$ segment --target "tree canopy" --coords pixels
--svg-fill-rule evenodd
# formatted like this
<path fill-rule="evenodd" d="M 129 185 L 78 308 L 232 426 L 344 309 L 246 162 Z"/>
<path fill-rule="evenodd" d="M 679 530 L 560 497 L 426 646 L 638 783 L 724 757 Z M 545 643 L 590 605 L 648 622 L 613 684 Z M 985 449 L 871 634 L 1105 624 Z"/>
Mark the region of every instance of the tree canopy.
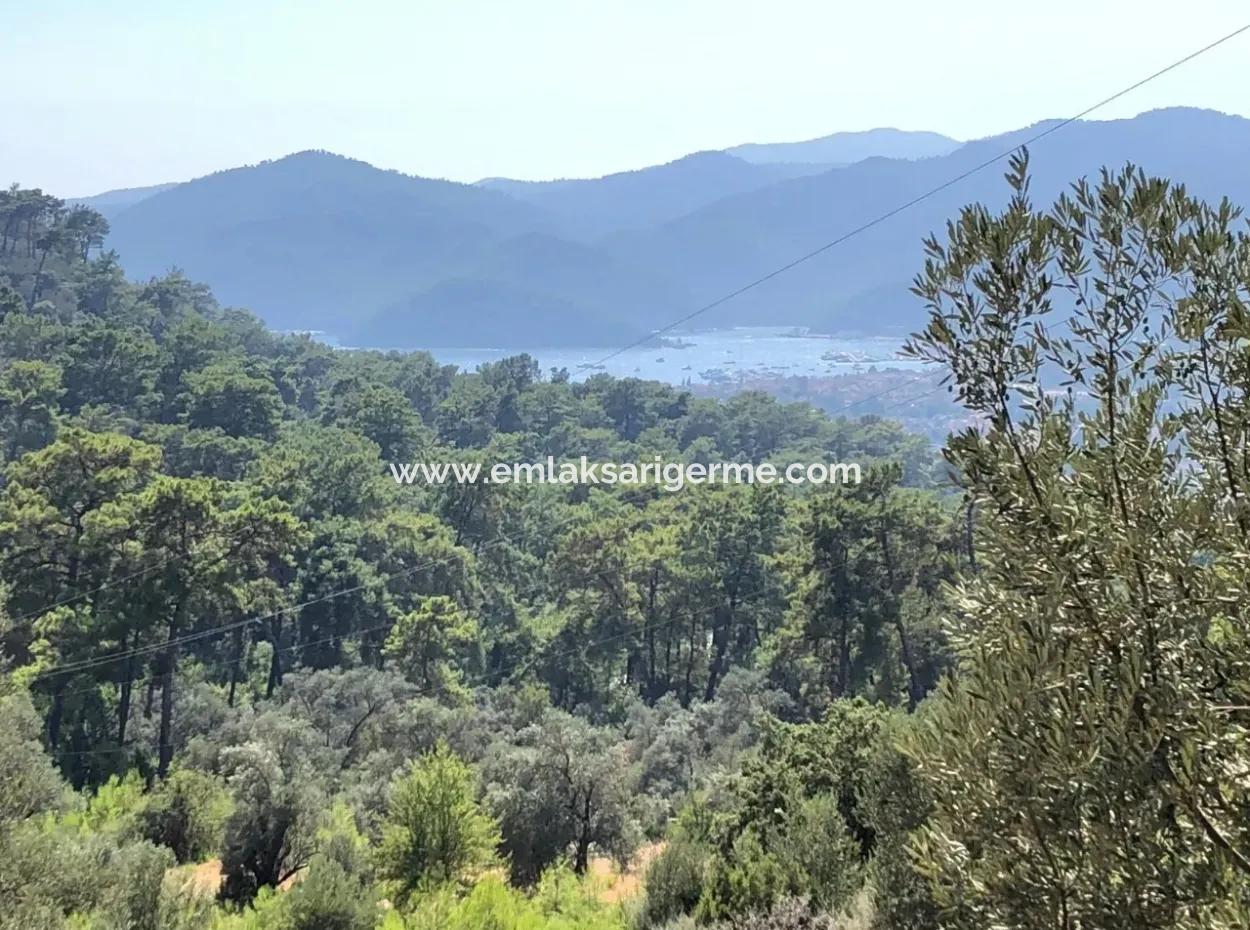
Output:
<path fill-rule="evenodd" d="M 1250 241 L 1237 211 L 1130 168 L 1080 182 L 1050 206 L 1033 205 L 1023 159 L 1012 165 L 1006 207 L 970 206 L 932 239 L 914 289 L 931 316 L 908 351 L 941 369 L 973 424 L 936 450 L 876 418 L 842 420 L 753 391 L 720 402 L 643 380 L 547 373 L 523 354 L 462 372 L 425 354 L 332 349 L 305 335 L 273 333 L 176 271 L 143 283 L 124 278 L 98 215 L 16 187 L 0 198 L 0 927 L 254 928 L 871 927 L 883 930 L 1018 928 L 1233 928 L 1250 926 L 1246 599 L 1250 486 Z M 403 485 L 387 463 L 538 461 L 548 456 L 603 461 L 860 461 L 857 487 L 729 486 Z"/>

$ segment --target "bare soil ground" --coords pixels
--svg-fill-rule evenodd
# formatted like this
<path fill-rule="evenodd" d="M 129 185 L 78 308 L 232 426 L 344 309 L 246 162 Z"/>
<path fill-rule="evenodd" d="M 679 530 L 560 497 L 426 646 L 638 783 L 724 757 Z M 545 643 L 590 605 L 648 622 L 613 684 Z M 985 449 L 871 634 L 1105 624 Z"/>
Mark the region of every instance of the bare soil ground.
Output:
<path fill-rule="evenodd" d="M 222 865 L 220 859 L 211 859 L 201 863 L 178 866 L 170 870 L 167 874 L 172 881 L 179 881 L 186 888 L 197 896 L 206 899 L 215 898 L 220 887 L 222 879 Z M 302 880 L 302 870 L 287 878 L 279 887 L 284 891 Z"/>
<path fill-rule="evenodd" d="M 650 864 L 666 847 L 662 841 L 643 845 L 636 852 L 625 870 L 621 870 L 611 859 L 599 857 L 591 858 L 589 872 L 598 887 L 601 900 L 607 903 L 617 903 L 634 897 L 642 892 L 646 870 Z"/>

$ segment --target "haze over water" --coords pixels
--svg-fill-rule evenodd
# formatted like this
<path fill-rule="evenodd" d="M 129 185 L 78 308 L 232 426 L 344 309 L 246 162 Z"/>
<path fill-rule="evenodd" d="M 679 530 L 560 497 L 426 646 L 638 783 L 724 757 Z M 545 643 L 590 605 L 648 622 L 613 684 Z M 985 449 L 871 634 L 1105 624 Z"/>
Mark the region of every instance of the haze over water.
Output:
<path fill-rule="evenodd" d="M 922 363 L 897 357 L 902 341 L 894 338 L 870 337 L 861 338 L 796 335 L 791 327 L 742 327 L 729 329 L 667 334 L 666 339 L 683 347 L 672 345 L 631 348 L 609 359 L 600 367 L 591 367 L 613 351 L 612 347 L 555 348 L 535 347 L 497 348 L 450 348 L 429 350 L 438 360 L 471 371 L 481 364 L 524 353 L 536 358 L 544 373 L 553 368 L 567 368 L 573 380 L 582 380 L 600 371 L 618 377 L 636 377 L 663 381 L 671 384 L 734 381 L 748 376 L 799 377 L 822 377 L 876 368 L 919 368 Z"/>

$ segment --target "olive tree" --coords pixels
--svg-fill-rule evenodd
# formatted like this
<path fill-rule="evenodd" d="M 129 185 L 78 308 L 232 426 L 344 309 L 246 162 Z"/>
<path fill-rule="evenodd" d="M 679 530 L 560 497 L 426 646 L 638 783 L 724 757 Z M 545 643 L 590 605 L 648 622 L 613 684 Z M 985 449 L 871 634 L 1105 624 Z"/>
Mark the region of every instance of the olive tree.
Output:
<path fill-rule="evenodd" d="M 1131 168 L 1077 183 L 1046 210 L 1030 203 L 1026 157 L 1019 157 L 1008 174 L 1012 197 L 1001 213 L 971 205 L 927 246 L 928 260 L 914 287 L 930 308 L 929 326 L 910 343 L 913 354 L 945 366 L 949 383 L 977 423 L 949 440 L 948 455 L 978 514 L 975 572 L 957 589 L 952 621 L 962 655 L 959 670 L 945 683 L 912 748 L 936 808 L 914 846 L 949 928 L 1124 928 L 1245 926 L 1250 874 L 1250 686 L 1247 583 L 1250 577 L 1250 242 L 1231 204 L 1202 204 L 1181 187 Z"/>

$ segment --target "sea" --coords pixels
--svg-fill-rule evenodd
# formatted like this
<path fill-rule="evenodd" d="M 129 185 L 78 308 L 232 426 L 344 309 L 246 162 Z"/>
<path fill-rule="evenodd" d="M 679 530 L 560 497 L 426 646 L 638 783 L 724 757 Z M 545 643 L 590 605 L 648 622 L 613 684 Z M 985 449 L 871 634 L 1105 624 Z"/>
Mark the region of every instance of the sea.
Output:
<path fill-rule="evenodd" d="M 512 347 L 452 348 L 427 350 L 438 360 L 471 371 L 483 364 L 525 352 L 537 360 L 544 375 L 552 369 L 567 369 L 571 379 L 579 381 L 601 372 L 620 377 L 635 377 L 675 384 L 729 384 L 754 378 L 817 377 L 863 372 L 871 368 L 922 369 L 923 363 L 900 357 L 901 341 L 893 338 L 824 336 L 784 327 L 739 327 L 733 328 L 664 334 L 665 346 L 634 347 L 623 351 L 609 346 L 576 348 Z"/>

